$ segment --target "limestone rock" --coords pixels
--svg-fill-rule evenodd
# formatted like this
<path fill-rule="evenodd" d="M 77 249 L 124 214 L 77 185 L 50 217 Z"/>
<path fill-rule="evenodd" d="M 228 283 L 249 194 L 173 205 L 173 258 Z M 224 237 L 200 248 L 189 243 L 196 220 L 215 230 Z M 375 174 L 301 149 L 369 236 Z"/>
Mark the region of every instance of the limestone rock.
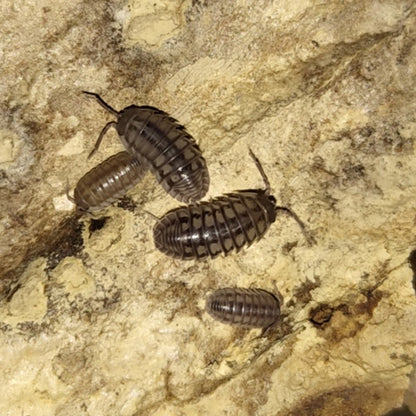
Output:
<path fill-rule="evenodd" d="M 0 373 L 2 380 L 0 415 L 86 415 L 244 415 L 273 416 L 300 415 L 381 415 L 404 403 L 415 411 L 414 372 L 416 328 L 415 174 L 416 100 L 416 7 L 414 1 L 352 0 L 348 2 L 276 1 L 117 1 L 109 2 L 6 0 L 2 2 L 1 48 L 0 185 L 0 255 L 2 266 L 0 283 Z M 154 220 L 147 212 L 159 216 L 180 204 L 167 195 L 150 174 L 119 203 L 93 216 L 77 217 L 66 197 L 67 180 L 72 189 L 85 172 L 122 148 L 114 130 L 109 131 L 95 157 L 86 159 L 101 129 L 112 117 L 80 91 L 95 91 L 117 110 L 132 104 L 157 106 L 179 120 L 197 140 L 209 165 L 211 184 L 208 198 L 238 189 L 262 188 L 262 180 L 248 153 L 249 146 L 262 162 L 279 205 L 290 206 L 302 219 L 316 244 L 310 245 L 294 220 L 280 215 L 262 240 L 240 253 L 204 262 L 172 260 L 154 249 L 151 231 Z M 280 292 L 284 299 L 281 324 L 265 332 L 229 327 L 214 320 L 204 312 L 204 301 L 210 291 L 227 286 L 257 287 Z"/>

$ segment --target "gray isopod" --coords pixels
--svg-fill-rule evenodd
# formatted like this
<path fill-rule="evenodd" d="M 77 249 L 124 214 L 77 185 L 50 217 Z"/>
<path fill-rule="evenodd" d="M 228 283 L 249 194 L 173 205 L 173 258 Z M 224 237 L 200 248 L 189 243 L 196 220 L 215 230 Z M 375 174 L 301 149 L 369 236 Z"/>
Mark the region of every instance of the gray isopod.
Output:
<path fill-rule="evenodd" d="M 91 212 L 99 210 L 109 205 L 124 195 L 130 189 L 140 182 L 147 170 L 140 161 L 135 158 L 126 151 L 122 151 L 110 157 L 85 174 L 78 182 L 74 191 L 74 197 L 69 199 L 76 204 L 78 212 Z"/>
<path fill-rule="evenodd" d="M 288 208 L 277 206 L 275 197 L 270 194 L 270 184 L 259 161 L 250 149 L 250 154 L 261 174 L 265 184 L 265 189 L 243 190 L 217 197 L 207 202 L 201 202 L 187 206 L 183 206 L 167 212 L 154 226 L 153 235 L 156 248 L 167 255 L 175 258 L 186 259 L 203 259 L 209 257 L 214 258 L 221 254 L 227 255 L 234 249 L 237 253 L 245 246 L 250 246 L 253 242 L 262 238 L 275 219 L 278 210 L 284 211 L 293 217 L 303 229 L 303 224 L 294 212 Z"/>
<path fill-rule="evenodd" d="M 206 311 L 214 318 L 224 323 L 244 327 L 255 327 L 266 328 L 276 323 L 280 316 L 280 303 L 276 296 L 262 289 L 255 288 L 251 289 L 237 288 L 224 288 L 214 291 L 208 298 L 206 302 Z"/>
<path fill-rule="evenodd" d="M 111 121 L 107 123 L 101 132 L 93 149 L 89 156 L 90 158 L 99 147 L 104 136 L 110 127 L 114 127 L 117 131 L 121 141 L 127 150 L 154 174 L 159 182 L 168 194 L 182 202 L 189 203 L 200 199 L 208 192 L 209 182 L 209 176 L 207 166 L 200 149 L 193 138 L 179 122 L 166 113 L 151 106 L 129 106 L 119 112 L 110 106 L 97 94 L 84 91 L 84 93 L 93 96 L 102 107 L 117 117 L 117 121 Z"/>

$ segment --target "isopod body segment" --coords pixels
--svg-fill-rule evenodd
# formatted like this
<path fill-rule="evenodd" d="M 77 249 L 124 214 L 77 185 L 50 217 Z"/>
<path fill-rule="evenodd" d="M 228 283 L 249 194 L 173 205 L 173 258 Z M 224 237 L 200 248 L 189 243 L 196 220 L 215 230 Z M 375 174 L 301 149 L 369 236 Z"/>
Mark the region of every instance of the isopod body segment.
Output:
<path fill-rule="evenodd" d="M 71 198 L 76 205 L 79 212 L 91 212 L 99 210 L 109 205 L 123 196 L 129 190 L 141 181 L 147 170 L 143 164 L 126 151 L 122 151 L 110 157 L 85 174 L 78 182 L 74 191 L 74 197 Z"/>
<path fill-rule="evenodd" d="M 98 149 L 104 135 L 110 127 L 115 127 L 122 143 L 129 152 L 151 171 L 168 194 L 182 202 L 187 203 L 199 200 L 207 193 L 209 185 L 209 176 L 207 166 L 200 149 L 193 138 L 179 122 L 166 113 L 151 106 L 129 106 L 119 112 L 115 110 L 102 100 L 98 94 L 83 91 L 95 98 L 102 107 L 117 117 L 117 121 L 110 121 L 102 130 L 90 156 Z"/>
<path fill-rule="evenodd" d="M 280 303 L 276 296 L 262 289 L 254 288 L 250 289 L 238 288 L 224 288 L 215 291 L 209 296 L 206 302 L 206 311 L 214 318 L 222 322 L 227 324 L 250 328 L 266 328 L 276 323 L 280 316 Z"/>
<path fill-rule="evenodd" d="M 153 234 L 156 248 L 170 257 L 185 259 L 203 259 L 209 257 L 214 258 L 221 254 L 227 255 L 234 249 L 237 253 L 245 246 L 249 246 L 264 235 L 276 217 L 274 198 L 270 199 L 264 190 L 249 190 L 227 194 L 207 202 L 203 202 L 177 208 L 168 212 L 155 224 Z"/>
<path fill-rule="evenodd" d="M 265 189 L 243 190 L 215 198 L 207 202 L 201 202 L 177 208 L 167 212 L 154 226 L 153 235 L 156 248 L 170 257 L 182 259 L 204 259 L 209 257 L 214 258 L 220 254 L 227 255 L 233 250 L 237 252 L 263 237 L 270 226 L 275 220 L 277 211 L 281 210 L 292 216 L 302 227 L 303 225 L 297 216 L 289 208 L 277 206 L 275 197 L 270 194 L 270 185 L 261 165 L 250 149 L 250 154 L 261 174 L 265 184 Z"/>

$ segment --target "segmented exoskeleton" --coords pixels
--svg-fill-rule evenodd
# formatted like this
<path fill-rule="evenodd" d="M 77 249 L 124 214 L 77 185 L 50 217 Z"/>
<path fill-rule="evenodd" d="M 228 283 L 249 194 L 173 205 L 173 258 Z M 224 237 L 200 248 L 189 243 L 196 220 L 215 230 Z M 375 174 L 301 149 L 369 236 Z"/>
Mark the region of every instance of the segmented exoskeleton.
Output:
<path fill-rule="evenodd" d="M 275 197 L 270 194 L 270 184 L 259 161 L 250 149 L 250 154 L 262 176 L 265 184 L 265 189 L 258 189 L 242 190 L 220 196 L 206 202 L 201 202 L 177 208 L 168 212 L 155 224 L 153 232 L 155 245 L 159 250 L 171 257 L 183 259 L 203 259 L 209 257 L 214 258 L 220 254 L 228 255 L 233 249 L 237 252 L 246 246 L 250 246 L 253 242 L 262 238 L 270 226 L 275 221 L 277 211 L 284 211 L 294 218 L 303 229 L 303 225 L 297 215 L 288 208 L 277 206 Z"/>
<path fill-rule="evenodd" d="M 76 205 L 79 212 L 91 212 L 99 210 L 109 205 L 123 196 L 130 189 L 140 182 L 147 170 L 142 163 L 125 150 L 110 157 L 85 174 L 78 182 L 75 188 L 73 198 L 69 197 Z"/>
<path fill-rule="evenodd" d="M 266 328 L 277 322 L 280 316 L 280 303 L 276 296 L 262 289 L 255 288 L 251 289 L 237 288 L 224 288 L 214 291 L 208 298 L 206 302 L 206 311 L 214 318 L 224 323 L 244 327 L 255 327 Z"/>
<path fill-rule="evenodd" d="M 111 121 L 103 128 L 89 157 L 98 149 L 105 134 L 111 126 L 117 130 L 121 141 L 127 150 L 153 173 L 166 192 L 180 201 L 187 203 L 199 200 L 207 193 L 209 185 L 209 176 L 207 166 L 200 149 L 193 138 L 179 122 L 166 113 L 151 106 L 129 106 L 119 112 L 110 106 L 97 94 L 84 91 L 84 93 L 93 96 L 102 107 L 117 117 L 117 121 Z"/>

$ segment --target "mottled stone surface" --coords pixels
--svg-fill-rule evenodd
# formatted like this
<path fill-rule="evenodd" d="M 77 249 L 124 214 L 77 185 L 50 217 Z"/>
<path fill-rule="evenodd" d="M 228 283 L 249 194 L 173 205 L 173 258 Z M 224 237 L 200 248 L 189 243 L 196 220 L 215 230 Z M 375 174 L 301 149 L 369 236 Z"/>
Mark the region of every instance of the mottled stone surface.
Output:
<path fill-rule="evenodd" d="M 9 416 L 90 415 L 228 415 L 235 416 L 338 415 L 381 415 L 405 402 L 415 412 L 414 364 L 416 331 L 415 262 L 416 7 L 413 1 L 349 1 L 345 2 L 281 1 L 111 1 L 107 2 L 4 0 L 1 5 L 0 71 L 0 256 L 2 264 L 0 286 L 0 373 L 2 380 L 0 414 Z M 92 216 L 77 217 L 66 195 L 67 180 L 72 188 L 83 174 L 122 147 L 114 130 L 110 130 L 97 154 L 86 160 L 97 136 L 111 116 L 80 91 L 95 91 L 118 110 L 133 104 L 157 106 L 180 120 L 200 144 L 210 169 L 211 185 L 207 198 L 237 189 L 262 187 L 262 180 L 248 153 L 248 146 L 256 153 L 268 175 L 278 204 L 292 207 L 317 242 L 310 246 L 294 220 L 280 215 L 263 240 L 238 254 L 203 262 L 173 260 L 156 251 L 152 241 L 152 214 L 159 216 L 179 204 L 165 193 L 150 174 L 120 203 Z M 284 299 L 281 323 L 265 333 L 234 328 L 212 320 L 203 309 L 208 292 L 226 286 L 257 287 L 280 292 Z"/>

